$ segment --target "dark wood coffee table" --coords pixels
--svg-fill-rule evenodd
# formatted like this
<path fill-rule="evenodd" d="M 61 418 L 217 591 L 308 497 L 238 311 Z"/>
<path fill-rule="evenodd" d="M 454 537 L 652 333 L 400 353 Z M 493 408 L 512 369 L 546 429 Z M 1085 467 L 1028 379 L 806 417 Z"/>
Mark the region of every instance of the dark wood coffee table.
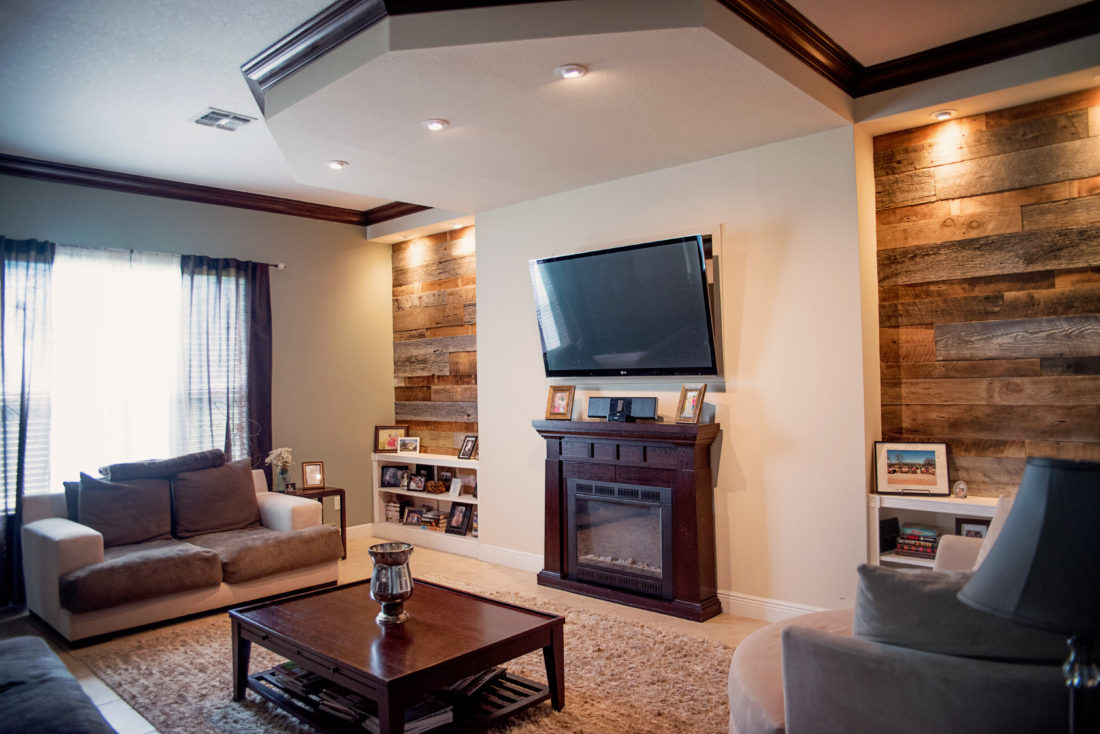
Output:
<path fill-rule="evenodd" d="M 563 617 L 532 610 L 416 579 L 413 594 L 405 603 L 411 619 L 402 625 L 383 627 L 374 621 L 381 606 L 370 598 L 369 580 L 230 610 L 232 625 L 234 700 L 240 700 L 248 687 L 316 726 L 317 721 L 248 674 L 251 646 L 254 642 L 343 687 L 376 701 L 381 734 L 400 734 L 404 728 L 404 709 L 418 698 L 474 674 L 539 649 L 543 649 L 548 685 L 538 687 L 522 700 L 476 721 L 458 722 L 459 730 L 488 724 L 548 699 L 556 711 L 564 707 L 564 680 Z"/>

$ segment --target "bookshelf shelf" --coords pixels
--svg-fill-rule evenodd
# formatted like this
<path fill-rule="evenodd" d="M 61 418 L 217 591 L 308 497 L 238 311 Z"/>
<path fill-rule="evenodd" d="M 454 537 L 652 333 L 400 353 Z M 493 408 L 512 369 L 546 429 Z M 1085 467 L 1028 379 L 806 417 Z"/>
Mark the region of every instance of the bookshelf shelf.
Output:
<path fill-rule="evenodd" d="M 457 477 L 473 478 L 476 483 L 479 460 L 458 459 L 454 456 L 421 453 L 415 454 L 372 453 L 374 512 L 373 534 L 378 537 L 470 557 L 478 557 L 478 539 L 471 534 L 461 535 L 425 529 L 418 526 L 390 522 L 386 520 L 386 502 L 389 497 L 405 498 L 417 504 L 429 504 L 446 512 L 455 503 L 477 507 L 478 498 L 470 494 L 453 496 L 448 493 L 435 494 L 396 487 L 381 487 L 382 467 L 393 466 L 402 467 L 411 471 L 418 465 L 452 469 Z"/>
<path fill-rule="evenodd" d="M 954 518 L 992 518 L 996 509 L 997 497 L 968 497 L 964 498 L 899 495 L 868 494 L 868 562 L 872 564 L 906 565 L 932 568 L 933 561 L 929 559 L 900 556 L 891 551 L 880 552 L 879 522 L 892 517 L 898 518 L 899 522 L 912 522 L 940 528 L 944 534 L 952 534 L 954 530 Z"/>

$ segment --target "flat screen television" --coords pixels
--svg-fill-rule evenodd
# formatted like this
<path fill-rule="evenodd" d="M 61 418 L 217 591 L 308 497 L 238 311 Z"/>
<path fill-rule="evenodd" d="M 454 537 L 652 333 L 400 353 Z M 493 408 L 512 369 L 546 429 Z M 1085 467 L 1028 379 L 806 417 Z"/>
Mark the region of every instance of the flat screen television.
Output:
<path fill-rule="evenodd" d="M 550 377 L 593 376 L 716 375 L 717 371 L 702 234 L 583 253 L 533 260 L 529 264 L 546 374 Z"/>

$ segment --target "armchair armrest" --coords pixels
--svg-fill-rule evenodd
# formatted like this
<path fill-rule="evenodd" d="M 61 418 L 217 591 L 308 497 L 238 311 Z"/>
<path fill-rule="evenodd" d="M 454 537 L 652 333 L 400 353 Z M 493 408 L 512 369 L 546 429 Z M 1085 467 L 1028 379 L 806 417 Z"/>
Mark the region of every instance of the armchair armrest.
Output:
<path fill-rule="evenodd" d="M 269 492 L 258 492 L 256 496 L 260 511 L 262 525 L 270 529 L 286 531 L 300 529 L 322 524 L 322 505 L 317 501 L 303 497 L 297 497 L 285 494 Z"/>
<path fill-rule="evenodd" d="M 980 549 L 984 539 L 952 535 L 945 535 L 940 538 L 933 567 L 934 571 L 969 571 L 973 569 Z"/>
<path fill-rule="evenodd" d="M 59 581 L 62 576 L 73 570 L 104 561 L 103 535 L 87 526 L 62 518 L 46 518 L 25 524 L 21 529 L 23 564 L 28 609 L 56 627 L 56 622 L 60 613 L 59 590 Z"/>

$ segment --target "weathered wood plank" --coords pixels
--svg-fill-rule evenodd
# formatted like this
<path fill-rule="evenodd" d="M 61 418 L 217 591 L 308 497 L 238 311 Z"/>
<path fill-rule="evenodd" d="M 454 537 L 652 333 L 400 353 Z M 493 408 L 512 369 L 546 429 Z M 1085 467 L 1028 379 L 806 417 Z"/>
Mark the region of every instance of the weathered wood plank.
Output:
<path fill-rule="evenodd" d="M 409 377 L 439 374 L 447 371 L 449 363 L 447 353 L 413 353 L 405 355 L 396 355 L 396 348 L 400 343 L 395 343 L 395 352 L 394 365 L 395 377 Z"/>
<path fill-rule="evenodd" d="M 968 482 L 1014 486 L 1018 486 L 1026 463 L 1026 458 L 1013 458 L 970 456 L 953 455 L 949 461 L 949 473 L 952 479 L 961 479 Z"/>
<path fill-rule="evenodd" d="M 1100 283 L 1100 265 L 1089 268 L 1082 268 L 1060 271 L 1055 274 L 1055 287 L 1060 288 L 1066 288 L 1085 284 Z"/>
<path fill-rule="evenodd" d="M 1100 285 L 1089 285 L 1085 287 L 1013 292 L 999 296 L 993 295 L 943 299 L 933 299 L 880 304 L 880 325 L 891 326 L 1040 318 L 1055 316 L 1085 315 L 1100 313 Z"/>
<path fill-rule="evenodd" d="M 1026 442 L 1022 440 L 926 436 L 918 438 L 922 442 L 939 442 L 948 444 L 948 455 L 978 457 L 1027 458 Z"/>
<path fill-rule="evenodd" d="M 945 126 L 943 133 L 920 143 L 874 154 L 875 176 L 883 176 L 1034 148 L 1080 139 L 1088 136 L 1088 111 L 1083 108 L 1059 115 L 1021 120 L 1014 124 L 960 134 L 954 129 Z"/>
<path fill-rule="evenodd" d="M 1023 358 L 1032 357 L 1083 357 L 1100 356 L 1100 315 L 1087 315 L 1049 318 L 936 325 L 935 330 L 935 352 L 938 360 Z"/>
<path fill-rule="evenodd" d="M 475 351 L 470 352 L 458 352 L 450 354 L 449 365 L 449 370 L 451 374 L 458 375 L 477 375 L 477 355 Z"/>
<path fill-rule="evenodd" d="M 1088 137 L 1039 148 L 1028 149 L 940 166 L 933 169 L 935 198 L 944 199 L 957 198 L 1100 175 L 1100 138 Z M 904 188 L 910 196 L 916 195 L 917 189 L 911 184 Z M 910 174 L 899 174 L 899 176 L 913 176 L 924 172 L 917 171 Z M 922 192 L 928 184 L 922 181 Z M 906 199 L 903 203 L 918 203 Z M 884 181 L 894 177 L 884 177 Z"/>
<path fill-rule="evenodd" d="M 1039 360 L 1043 375 L 1055 376 L 1064 375 L 1100 375 L 1100 357 L 1083 357 L 1079 358 L 1047 358 Z"/>
<path fill-rule="evenodd" d="M 935 335 L 933 326 L 910 326 L 908 327 L 886 328 L 880 329 L 880 359 L 884 362 L 926 362 L 935 361 Z"/>
<path fill-rule="evenodd" d="M 1022 231 L 1020 210 L 1003 211 L 951 216 L 937 220 L 927 220 L 915 223 L 890 225 L 878 227 L 876 237 L 877 246 L 879 250 L 988 236 Z"/>
<path fill-rule="evenodd" d="M 1052 229 L 1100 225 L 1100 195 L 1094 195 L 1079 198 L 1026 206 L 1021 209 L 1023 230 Z"/>
<path fill-rule="evenodd" d="M 429 401 L 432 399 L 431 388 L 427 386 L 395 386 L 395 399 L 397 402 L 416 401 Z"/>
<path fill-rule="evenodd" d="M 974 115 L 953 120 L 931 124 L 877 136 L 873 140 L 873 153 L 880 154 L 891 150 L 907 148 L 944 137 L 946 130 L 953 136 L 964 136 L 971 135 L 986 128 L 985 115 Z"/>
<path fill-rule="evenodd" d="M 878 178 L 875 182 L 876 190 L 876 209 L 885 209 L 934 201 L 937 197 L 936 186 L 936 174 L 931 170 L 911 172 Z"/>
<path fill-rule="evenodd" d="M 1027 441 L 1026 446 L 1026 456 L 1048 457 L 1078 461 L 1100 461 L 1100 443 L 1063 442 L 1049 441 Z"/>
<path fill-rule="evenodd" d="M 1021 359 L 1019 360 L 988 360 L 912 363 L 902 363 L 882 366 L 883 379 L 934 379 L 957 378 L 998 377 L 1039 377 L 1042 373 L 1039 359 Z"/>
<path fill-rule="evenodd" d="M 920 379 L 899 381 L 890 395 L 902 404 L 951 405 L 1092 405 L 1100 406 L 1100 376 L 1045 376 L 1020 378 L 982 378 Z"/>
<path fill-rule="evenodd" d="M 476 249 L 474 236 L 468 234 L 470 230 L 461 230 L 459 234 L 451 230 L 436 234 L 404 241 L 393 245 L 391 258 L 393 268 L 409 268 L 428 261 L 458 258 L 473 255 Z"/>
<path fill-rule="evenodd" d="M 903 432 L 902 407 L 896 405 L 884 404 L 881 409 L 882 423 L 882 432 L 883 440 L 902 440 Z"/>
<path fill-rule="evenodd" d="M 463 312 L 464 323 L 469 324 L 476 324 L 477 318 L 476 302 L 472 303 L 468 303 L 464 305 L 464 314 Z"/>
<path fill-rule="evenodd" d="M 1092 266 L 1100 255 L 1100 226 L 1074 229 L 1044 230 L 1001 235 L 930 245 L 883 250 L 878 252 L 879 285 L 884 286 L 1060 269 Z"/>
<path fill-rule="evenodd" d="M 476 324 L 465 324 L 461 326 L 434 327 L 425 330 L 424 335 L 427 338 L 439 338 L 464 335 L 476 335 Z"/>
<path fill-rule="evenodd" d="M 477 402 L 461 403 L 450 403 L 411 401 L 409 402 L 395 402 L 395 420 L 422 421 L 469 422 L 478 421 Z"/>
<path fill-rule="evenodd" d="M 469 286 L 430 291 L 393 298 L 393 307 L 395 311 L 430 307 L 453 306 L 460 306 L 476 302 L 476 287 Z"/>
<path fill-rule="evenodd" d="M 434 430 L 455 433 L 465 435 L 477 434 L 478 424 L 474 422 L 457 422 L 435 421 L 428 422 L 414 421 L 403 421 L 400 423 L 407 423 L 411 429 L 422 430 Z"/>
<path fill-rule="evenodd" d="M 944 280 L 932 282 L 879 287 L 879 302 L 886 302 L 949 298 L 995 294 L 1024 290 L 1040 290 L 1054 288 L 1058 284 L 1057 275 L 1054 271 L 1038 271 L 1027 273 L 1020 273 L 974 278 Z"/>
<path fill-rule="evenodd" d="M 992 128 L 1015 124 L 1023 121 L 1063 114 L 1100 105 L 1100 86 L 1034 102 L 1024 104 L 984 114 L 985 127 Z"/>
<path fill-rule="evenodd" d="M 1017 440 L 1088 442 L 1100 442 L 1100 406 L 988 406 L 960 405 L 905 405 L 902 410 L 902 424 L 904 436 L 926 435 Z"/>
<path fill-rule="evenodd" d="M 405 267 L 393 267 L 393 286 L 403 286 L 413 282 L 421 282 L 434 281 L 465 276 L 471 276 L 476 274 L 475 258 L 471 256 L 463 256 L 428 261 L 418 265 Z"/>
<path fill-rule="evenodd" d="M 394 344 L 395 358 L 414 355 L 441 354 L 449 354 L 455 352 L 467 352 L 476 350 L 476 336 L 454 336 L 444 338 L 424 339 L 413 341 L 406 341 Z M 439 374 L 446 374 L 444 371 Z"/>
<path fill-rule="evenodd" d="M 979 481 L 971 481 L 967 483 L 968 485 L 968 495 L 974 497 L 988 497 L 992 498 L 1009 497 L 1015 496 L 1018 490 L 1018 484 L 1011 485 L 977 482 Z"/>
<path fill-rule="evenodd" d="M 428 329 L 451 326 L 461 326 L 464 322 L 464 311 L 462 305 L 446 305 L 397 311 L 393 315 L 393 328 L 395 332 L 422 329 Z"/>
<path fill-rule="evenodd" d="M 476 402 L 478 389 L 476 385 L 438 385 L 430 388 L 430 400 L 434 402 Z"/>
<path fill-rule="evenodd" d="M 876 213 L 876 227 L 886 227 L 901 224 L 913 223 L 945 218 L 952 215 L 952 202 L 947 200 L 887 209 L 879 209 Z"/>

